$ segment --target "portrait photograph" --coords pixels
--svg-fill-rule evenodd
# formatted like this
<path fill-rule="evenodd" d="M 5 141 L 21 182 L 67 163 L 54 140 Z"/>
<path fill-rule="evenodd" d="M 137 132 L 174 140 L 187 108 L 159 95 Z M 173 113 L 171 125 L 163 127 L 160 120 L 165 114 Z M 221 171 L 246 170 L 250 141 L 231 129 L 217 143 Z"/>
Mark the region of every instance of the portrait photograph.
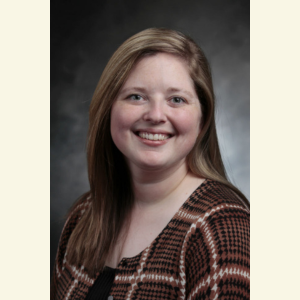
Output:
<path fill-rule="evenodd" d="M 249 235 L 250 191 L 250 1 L 155 1 L 151 2 L 129 1 L 101 1 L 88 3 L 50 0 L 50 39 L 51 97 L 50 101 L 51 185 L 50 217 L 51 249 L 50 257 L 51 299 L 132 299 L 202 299 L 249 299 L 250 261 Z M 240 275 L 232 274 L 235 268 Z M 214 242 L 210 244 L 211 234 Z"/>
<path fill-rule="evenodd" d="M 299 19 L 299 2 L 291 0 L 285 2 L 237 0 L 84 1 L 73 0 L 17 1 L 0 4 L 1 20 L 1 171 L 2 213 L 1 218 L 1 299 L 102 300 L 239 300 L 260 299 L 297 299 L 299 261 L 298 214 L 300 203 L 298 194 L 299 134 L 298 70 L 300 66 Z"/>

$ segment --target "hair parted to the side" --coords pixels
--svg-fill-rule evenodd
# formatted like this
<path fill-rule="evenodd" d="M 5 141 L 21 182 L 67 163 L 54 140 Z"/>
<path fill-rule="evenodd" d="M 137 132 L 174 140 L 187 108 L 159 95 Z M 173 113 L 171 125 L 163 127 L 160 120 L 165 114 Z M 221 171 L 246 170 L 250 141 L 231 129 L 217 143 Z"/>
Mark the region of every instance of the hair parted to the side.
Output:
<path fill-rule="evenodd" d="M 70 238 L 67 251 L 69 264 L 78 265 L 83 265 L 91 276 L 103 268 L 110 251 L 116 242 L 122 226 L 126 226 L 125 219 L 132 207 L 133 199 L 131 176 L 123 156 L 113 143 L 110 132 L 110 117 L 112 105 L 119 91 L 126 80 L 130 72 L 139 59 L 146 55 L 154 55 L 159 52 L 169 53 L 183 58 L 187 63 L 200 102 L 203 115 L 201 132 L 193 148 L 187 158 L 189 169 L 198 176 L 219 181 L 230 187 L 249 208 L 249 203 L 245 196 L 227 180 L 220 152 L 217 138 L 214 114 L 215 104 L 211 74 L 208 62 L 203 52 L 191 38 L 177 31 L 160 28 L 151 28 L 136 34 L 124 42 L 112 56 L 104 70 L 94 93 L 90 106 L 87 148 L 88 169 L 90 188 L 91 205 L 77 224 Z"/>

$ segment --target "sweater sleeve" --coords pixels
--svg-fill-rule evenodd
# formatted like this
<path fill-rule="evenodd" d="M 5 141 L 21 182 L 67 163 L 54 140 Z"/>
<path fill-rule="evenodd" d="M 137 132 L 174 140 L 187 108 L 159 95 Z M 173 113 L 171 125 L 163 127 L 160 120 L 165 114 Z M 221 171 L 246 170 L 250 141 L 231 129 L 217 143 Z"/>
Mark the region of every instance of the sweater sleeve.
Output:
<path fill-rule="evenodd" d="M 231 300 L 250 299 L 250 216 L 248 211 L 241 206 L 225 204 L 211 210 L 203 215 L 191 226 L 189 235 L 187 236 L 185 262 L 186 286 L 186 299 L 192 300 L 197 299 L 214 299 Z"/>
<path fill-rule="evenodd" d="M 69 239 L 76 225 L 82 216 L 86 209 L 90 204 L 89 198 L 86 193 L 81 197 L 71 210 L 65 223 L 60 237 L 58 248 L 56 256 L 54 268 L 52 276 L 50 292 L 50 299 L 53 300 L 57 298 L 58 283 L 63 272 L 65 268 L 65 263 L 66 263 L 65 259 L 66 251 Z"/>

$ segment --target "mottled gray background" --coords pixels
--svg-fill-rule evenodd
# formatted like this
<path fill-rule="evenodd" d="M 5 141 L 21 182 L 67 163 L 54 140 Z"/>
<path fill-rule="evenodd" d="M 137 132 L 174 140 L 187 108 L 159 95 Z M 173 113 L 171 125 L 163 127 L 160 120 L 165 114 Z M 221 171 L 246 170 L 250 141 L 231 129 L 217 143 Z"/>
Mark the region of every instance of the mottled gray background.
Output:
<path fill-rule="evenodd" d="M 250 72 L 249 68 L 250 4 L 248 0 L 229 0 L 185 1 L 180 0 L 164 1 L 160 0 L 144 1 L 123 1 L 119 0 L 81 1 L 51 0 L 51 147 L 51 258 L 50 262 L 52 271 L 59 238 L 67 211 L 72 204 L 81 194 L 89 189 L 87 175 L 85 147 L 88 124 L 88 110 L 92 95 L 101 74 L 110 56 L 125 39 L 142 30 L 151 27 L 164 27 L 179 30 L 192 36 L 205 52 L 211 64 L 217 103 L 217 127 L 223 159 L 231 180 L 249 199 L 250 195 L 250 170 L 249 140 L 250 126 L 249 97 L 249 84 Z"/>

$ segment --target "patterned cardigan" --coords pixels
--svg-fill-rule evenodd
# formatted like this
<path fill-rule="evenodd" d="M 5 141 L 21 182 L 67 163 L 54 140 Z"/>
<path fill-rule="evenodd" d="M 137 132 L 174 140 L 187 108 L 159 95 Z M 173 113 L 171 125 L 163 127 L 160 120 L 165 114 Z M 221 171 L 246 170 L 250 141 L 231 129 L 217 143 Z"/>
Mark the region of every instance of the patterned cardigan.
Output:
<path fill-rule="evenodd" d="M 225 300 L 250 299 L 250 216 L 249 212 L 231 190 L 222 184 L 208 179 L 197 188 L 186 201 L 163 230 L 152 243 L 137 256 L 130 258 L 123 258 L 117 267 L 114 281 L 110 293 L 109 299 L 119 300 L 128 299 L 221 299 Z M 76 206 L 65 224 L 60 240 L 51 287 L 51 299 L 85 299 L 87 294 L 97 277 L 89 277 L 84 267 L 78 268 L 69 264 L 66 248 L 70 235 L 86 208 L 90 203 L 88 199 Z"/>

